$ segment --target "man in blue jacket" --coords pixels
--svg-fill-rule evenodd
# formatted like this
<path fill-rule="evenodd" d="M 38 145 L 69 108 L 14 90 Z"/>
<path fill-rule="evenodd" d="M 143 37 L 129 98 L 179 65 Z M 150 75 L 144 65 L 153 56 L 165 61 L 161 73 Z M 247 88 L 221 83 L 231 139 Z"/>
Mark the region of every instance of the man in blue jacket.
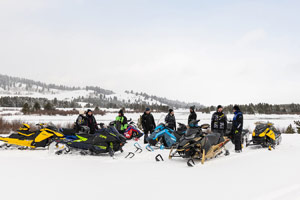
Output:
<path fill-rule="evenodd" d="M 234 115 L 232 125 L 232 132 L 231 132 L 233 136 L 235 147 L 236 154 L 237 153 L 241 153 L 242 151 L 242 145 L 241 141 L 242 141 L 241 135 L 242 137 L 243 123 L 243 114 L 240 110 L 240 109 L 236 104 L 233 108 Z"/>

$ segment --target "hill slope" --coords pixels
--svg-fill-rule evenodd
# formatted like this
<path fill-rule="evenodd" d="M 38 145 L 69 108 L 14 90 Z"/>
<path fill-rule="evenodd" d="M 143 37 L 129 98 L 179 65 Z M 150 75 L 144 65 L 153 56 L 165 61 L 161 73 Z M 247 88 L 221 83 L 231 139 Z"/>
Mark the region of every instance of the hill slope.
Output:
<path fill-rule="evenodd" d="M 62 86 L 64 85 L 47 84 L 37 81 L 33 81 L 33 80 L 9 76 L 0 74 L 0 97 L 20 97 L 43 98 L 50 100 L 69 101 L 80 102 L 84 102 L 89 104 L 93 106 L 110 107 L 125 107 L 152 106 L 156 105 L 158 106 L 180 108 L 186 108 L 192 104 L 201 107 L 201 105 L 196 103 L 188 103 L 180 101 L 167 99 L 167 98 L 158 97 L 154 95 L 149 95 L 145 93 L 138 93 L 126 91 L 121 93 L 116 93 L 111 90 L 104 89 L 100 87 L 96 86 L 86 86 L 86 88 Z"/>

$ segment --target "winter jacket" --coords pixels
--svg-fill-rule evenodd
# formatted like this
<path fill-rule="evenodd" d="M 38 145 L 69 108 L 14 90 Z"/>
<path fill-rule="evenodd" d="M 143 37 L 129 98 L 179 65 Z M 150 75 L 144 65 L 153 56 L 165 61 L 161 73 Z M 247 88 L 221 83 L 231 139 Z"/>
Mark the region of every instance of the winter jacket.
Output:
<path fill-rule="evenodd" d="M 150 114 L 146 114 L 146 111 L 142 116 L 142 126 L 144 131 L 151 131 L 155 129 L 156 127 L 155 121 L 153 116 L 150 112 Z"/>
<path fill-rule="evenodd" d="M 166 123 L 168 128 L 170 128 L 174 130 L 176 130 L 176 120 L 174 115 L 171 115 L 170 113 L 165 117 L 165 121 Z"/>
<path fill-rule="evenodd" d="M 92 114 L 90 117 L 90 115 L 86 115 L 87 123 L 87 125 L 90 129 L 90 134 L 94 134 L 96 130 L 97 130 L 99 129 L 95 118 Z"/>
<path fill-rule="evenodd" d="M 188 123 L 189 125 L 192 120 L 196 120 L 197 119 L 197 115 L 194 110 L 193 112 L 191 112 L 188 118 Z"/>
<path fill-rule="evenodd" d="M 219 132 L 226 133 L 227 127 L 227 116 L 222 112 L 216 112 L 212 115 L 211 124 L 211 128 L 212 132 Z"/>
<path fill-rule="evenodd" d="M 127 129 L 128 125 L 128 123 L 127 118 L 123 115 L 119 116 L 117 116 L 116 119 L 116 127 L 118 131 L 123 132 Z"/>
<path fill-rule="evenodd" d="M 78 131 L 80 131 L 83 126 L 87 126 L 87 120 L 86 116 L 82 115 L 79 115 L 76 120 L 75 125 L 75 129 Z"/>
<path fill-rule="evenodd" d="M 236 111 L 234 114 L 232 125 L 232 134 L 241 133 L 242 133 L 243 127 L 243 113 L 240 111 Z"/>

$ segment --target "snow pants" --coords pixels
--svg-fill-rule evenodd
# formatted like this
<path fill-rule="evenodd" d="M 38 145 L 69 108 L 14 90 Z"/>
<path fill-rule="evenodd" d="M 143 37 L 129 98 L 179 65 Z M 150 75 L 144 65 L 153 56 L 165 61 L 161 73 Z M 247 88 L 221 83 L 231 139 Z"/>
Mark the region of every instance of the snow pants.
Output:
<path fill-rule="evenodd" d="M 239 133 L 234 133 L 234 140 L 235 146 L 235 150 L 242 150 L 242 139 L 241 134 L 242 136 L 241 132 L 237 132 Z"/>

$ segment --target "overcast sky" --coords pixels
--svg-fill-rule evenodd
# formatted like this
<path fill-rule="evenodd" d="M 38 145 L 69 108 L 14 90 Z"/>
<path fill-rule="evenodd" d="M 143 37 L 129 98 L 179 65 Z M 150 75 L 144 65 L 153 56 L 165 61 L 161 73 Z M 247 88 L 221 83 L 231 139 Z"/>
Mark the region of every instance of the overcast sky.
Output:
<path fill-rule="evenodd" d="M 55 0 L 0 0 L 0 58 L 1 74 L 23 77 L 51 83 L 80 86 L 93 85 L 116 91 L 132 90 L 185 101 L 195 101 L 207 105 L 259 102 L 278 103 L 300 103 L 300 95 L 298 91 L 300 83 L 300 0 L 293 0 L 228 0 L 224 1 L 190 0 Z"/>

